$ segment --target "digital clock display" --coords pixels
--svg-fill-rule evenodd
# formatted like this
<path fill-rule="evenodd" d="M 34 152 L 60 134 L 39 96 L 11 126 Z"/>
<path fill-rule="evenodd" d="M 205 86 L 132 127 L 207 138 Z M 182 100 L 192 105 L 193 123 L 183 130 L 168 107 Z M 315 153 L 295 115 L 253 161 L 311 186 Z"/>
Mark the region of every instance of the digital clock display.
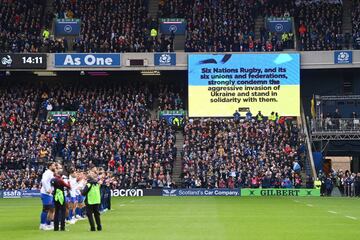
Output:
<path fill-rule="evenodd" d="M 0 54 L 0 69 L 46 69 L 47 65 L 47 55 L 45 54 L 9 54 L 4 53 Z"/>
<path fill-rule="evenodd" d="M 41 57 L 36 56 L 38 57 L 22 57 L 22 63 L 25 64 L 42 64 L 43 62 L 43 57 L 39 56 Z"/>

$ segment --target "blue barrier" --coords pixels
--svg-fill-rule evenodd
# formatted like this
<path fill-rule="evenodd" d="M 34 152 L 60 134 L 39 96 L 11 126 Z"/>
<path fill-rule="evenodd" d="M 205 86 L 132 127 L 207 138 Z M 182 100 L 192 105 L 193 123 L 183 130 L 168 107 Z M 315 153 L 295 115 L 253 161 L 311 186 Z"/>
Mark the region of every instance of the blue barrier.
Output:
<path fill-rule="evenodd" d="M 193 189 L 163 189 L 162 196 L 172 197 L 175 196 L 240 196 L 240 189 L 236 188 L 235 189 L 221 188 L 210 189 L 200 188 L 197 188 Z"/>

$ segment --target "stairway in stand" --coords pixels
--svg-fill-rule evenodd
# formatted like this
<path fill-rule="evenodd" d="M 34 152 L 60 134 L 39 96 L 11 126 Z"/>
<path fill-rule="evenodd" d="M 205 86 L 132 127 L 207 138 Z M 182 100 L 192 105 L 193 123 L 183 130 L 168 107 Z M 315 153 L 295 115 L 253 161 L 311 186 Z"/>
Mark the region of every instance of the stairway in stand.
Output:
<path fill-rule="evenodd" d="M 352 0 L 343 0 L 343 8 L 342 25 L 342 29 L 344 36 L 351 34 L 350 35 L 350 39 L 352 39 L 352 24 L 351 20 L 352 10 Z M 352 40 L 350 40 L 350 50 L 352 47 Z"/>
<path fill-rule="evenodd" d="M 182 154 L 183 150 L 184 136 L 182 132 L 178 132 L 177 134 L 176 132 L 176 141 L 175 145 L 177 149 L 177 155 L 174 163 L 173 170 L 173 179 L 178 187 L 181 187 L 182 181 L 181 182 L 182 164 Z"/>

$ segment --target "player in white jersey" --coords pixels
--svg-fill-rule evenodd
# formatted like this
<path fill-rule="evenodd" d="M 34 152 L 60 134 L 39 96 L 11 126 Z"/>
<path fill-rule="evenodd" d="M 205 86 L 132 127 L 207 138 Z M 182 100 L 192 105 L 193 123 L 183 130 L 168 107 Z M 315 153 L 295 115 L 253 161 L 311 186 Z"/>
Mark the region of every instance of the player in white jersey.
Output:
<path fill-rule="evenodd" d="M 41 183 L 42 186 L 40 191 L 41 193 L 41 197 L 43 208 L 41 215 L 40 229 L 43 230 L 52 230 L 53 228 L 48 220 L 48 216 L 52 215 L 54 209 L 54 205 L 52 191 L 53 193 L 53 188 L 51 185 L 51 181 L 54 177 L 55 163 L 49 163 L 48 166 L 47 170 L 43 173 Z"/>
<path fill-rule="evenodd" d="M 77 179 L 77 174 L 74 168 L 71 168 L 69 172 L 70 172 L 69 178 L 69 182 L 71 187 L 71 189 L 69 192 L 70 196 L 69 209 L 69 220 L 71 224 L 75 223 L 76 221 L 75 215 L 75 211 L 77 207 L 77 195 L 76 197 L 78 184 Z"/>
<path fill-rule="evenodd" d="M 81 195 L 81 190 L 83 190 L 86 184 L 86 177 L 84 173 L 83 172 L 79 172 L 77 175 L 77 186 L 76 193 L 77 203 L 77 207 L 75 211 L 76 216 L 76 219 L 80 220 L 87 219 L 82 215 L 84 215 L 83 210 L 85 207 L 85 202 L 84 204 L 85 197 Z"/>

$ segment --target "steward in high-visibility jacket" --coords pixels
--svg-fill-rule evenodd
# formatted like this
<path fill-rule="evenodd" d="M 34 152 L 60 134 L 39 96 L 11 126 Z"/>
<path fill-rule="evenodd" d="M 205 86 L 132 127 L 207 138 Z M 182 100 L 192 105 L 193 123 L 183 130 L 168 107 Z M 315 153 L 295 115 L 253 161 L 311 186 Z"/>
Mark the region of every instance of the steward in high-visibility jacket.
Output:
<path fill-rule="evenodd" d="M 86 207 L 86 213 L 89 220 L 90 227 L 91 227 L 90 231 L 95 231 L 94 217 L 97 226 L 97 230 L 101 232 L 102 229 L 99 210 L 101 201 L 100 186 L 96 179 L 96 176 L 91 176 L 88 180 L 88 182 L 82 191 L 82 195 L 86 197 L 85 201 Z"/>
<path fill-rule="evenodd" d="M 59 231 L 59 226 L 60 224 L 60 229 L 61 231 L 65 231 L 65 215 L 66 211 L 65 198 L 65 191 L 64 193 L 65 188 L 70 189 L 71 189 L 70 185 L 68 183 L 64 182 L 60 176 L 62 174 L 61 170 L 57 170 L 55 177 L 51 180 L 51 184 L 54 188 L 54 192 L 53 195 L 55 208 L 54 223 L 54 231 Z"/>
<path fill-rule="evenodd" d="M 151 29 L 150 33 L 151 37 L 156 38 L 158 34 L 157 30 L 154 28 L 152 29 Z"/>
<path fill-rule="evenodd" d="M 315 189 L 321 189 L 322 183 L 319 179 L 316 179 L 314 182 Z"/>

